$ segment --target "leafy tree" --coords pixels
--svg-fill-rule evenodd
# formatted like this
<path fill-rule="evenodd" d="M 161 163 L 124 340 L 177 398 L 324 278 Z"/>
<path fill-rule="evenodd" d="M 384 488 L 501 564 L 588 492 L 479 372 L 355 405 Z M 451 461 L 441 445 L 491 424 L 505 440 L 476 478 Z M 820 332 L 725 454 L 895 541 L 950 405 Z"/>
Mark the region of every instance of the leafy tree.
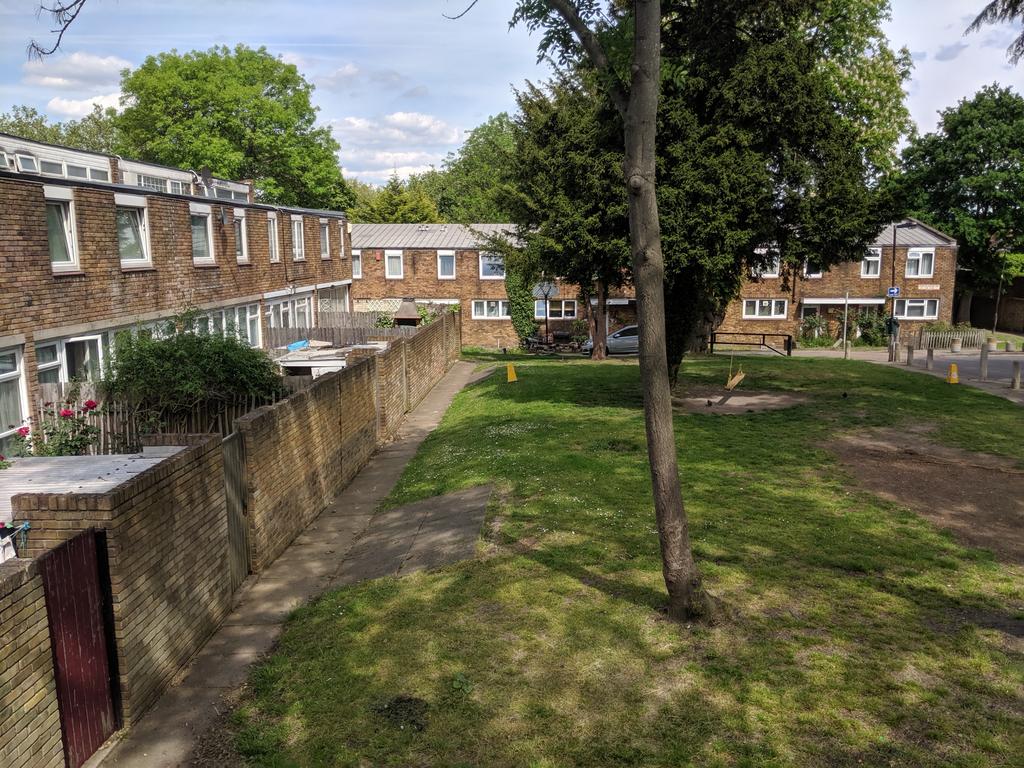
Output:
<path fill-rule="evenodd" d="M 337 153 L 339 147 L 328 128 L 315 126 L 317 109 L 311 104 L 312 87 L 293 66 L 271 55 L 265 48 L 253 49 L 240 45 L 231 50 L 224 46 L 181 54 L 173 51 L 148 57 L 141 66 L 122 77 L 123 111 L 117 119 L 125 154 L 144 160 L 195 169 L 209 168 L 214 175 L 232 179 L 253 179 L 261 201 L 334 209 L 348 208 L 354 198 L 341 176 Z"/>
<path fill-rule="evenodd" d="M 983 9 L 968 28 L 967 32 L 974 32 L 989 24 L 1008 23 L 1017 20 L 1024 20 L 1024 0 L 991 0 Z M 1017 64 L 1024 56 L 1024 31 L 1010 45 L 1007 52 L 1011 62 Z"/>
<path fill-rule="evenodd" d="M 433 201 L 422 189 L 412 188 L 404 182 L 394 172 L 386 185 L 370 194 L 365 190 L 361 190 L 362 200 L 348 212 L 352 222 L 369 223 L 438 223 L 442 220 Z"/>
<path fill-rule="evenodd" d="M 31 107 L 20 105 L 13 107 L 10 112 L 0 114 L 0 131 L 28 139 L 114 155 L 120 151 L 119 133 L 116 123 L 116 111 L 111 108 L 104 109 L 95 104 L 91 113 L 78 120 L 50 122 L 47 117 Z"/>
<path fill-rule="evenodd" d="M 1024 251 L 1024 120 L 1024 98 L 1010 89 L 992 85 L 942 112 L 938 131 L 912 140 L 903 155 L 904 175 L 901 183 L 911 210 L 921 219 L 956 237 L 959 246 L 958 263 L 964 270 L 958 277 L 958 287 L 961 292 L 959 314 L 961 320 L 969 320 L 971 297 L 975 291 L 994 289 L 1004 262 L 1002 253 Z"/>

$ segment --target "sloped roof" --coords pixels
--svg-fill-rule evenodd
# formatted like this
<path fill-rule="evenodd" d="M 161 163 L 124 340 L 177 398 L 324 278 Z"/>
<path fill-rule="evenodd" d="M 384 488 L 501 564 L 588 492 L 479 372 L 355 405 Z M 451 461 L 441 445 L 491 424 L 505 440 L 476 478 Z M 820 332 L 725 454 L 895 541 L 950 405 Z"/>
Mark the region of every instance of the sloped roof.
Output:
<path fill-rule="evenodd" d="M 910 247 L 956 246 L 956 239 L 936 229 L 931 227 L 916 219 L 906 218 L 899 223 L 913 223 L 912 227 L 896 229 L 896 239 L 897 247 L 905 246 Z M 892 246 L 894 224 L 888 224 L 871 244 L 876 247 Z"/>
<path fill-rule="evenodd" d="M 476 234 L 489 235 L 505 233 L 512 234 L 515 228 L 510 224 L 472 224 L 468 225 L 448 224 L 352 224 L 352 247 L 356 249 L 367 248 L 451 249 L 466 248 L 477 248 L 480 244 L 480 237 Z"/>

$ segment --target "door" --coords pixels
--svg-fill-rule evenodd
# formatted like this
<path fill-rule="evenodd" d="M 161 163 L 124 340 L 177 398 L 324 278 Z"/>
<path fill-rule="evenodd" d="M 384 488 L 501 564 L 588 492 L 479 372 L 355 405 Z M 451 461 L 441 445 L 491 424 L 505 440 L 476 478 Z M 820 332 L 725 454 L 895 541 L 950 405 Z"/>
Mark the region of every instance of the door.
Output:
<path fill-rule="evenodd" d="M 228 549 L 229 569 L 232 593 L 239 587 L 249 572 L 250 564 L 248 542 L 248 529 L 246 517 L 246 490 L 244 445 L 241 434 L 236 432 L 224 439 L 222 443 L 226 507 L 229 545 Z"/>
<path fill-rule="evenodd" d="M 89 529 L 39 558 L 47 611 L 66 764 L 72 768 L 79 768 L 107 739 L 117 728 L 114 701 L 117 683 L 111 669 L 112 649 L 108 589 L 109 575 L 105 568 L 101 570 L 98 550 L 101 540 L 95 530 Z"/>

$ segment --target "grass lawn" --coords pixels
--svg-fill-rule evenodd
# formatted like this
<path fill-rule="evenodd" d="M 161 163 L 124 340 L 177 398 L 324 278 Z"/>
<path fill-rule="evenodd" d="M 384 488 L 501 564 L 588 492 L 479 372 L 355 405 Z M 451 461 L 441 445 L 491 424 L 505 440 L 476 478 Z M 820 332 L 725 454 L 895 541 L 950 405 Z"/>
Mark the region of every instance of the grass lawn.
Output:
<path fill-rule="evenodd" d="M 694 544 L 710 589 L 730 607 L 732 618 L 714 627 L 680 626 L 662 618 L 663 589 L 646 464 L 636 361 L 541 360 L 517 357 L 518 384 L 496 374 L 461 393 L 437 430 L 428 438 L 387 503 L 392 506 L 490 481 L 497 485 L 480 559 L 429 573 L 371 582 L 327 594 L 294 614 L 274 655 L 256 671 L 233 722 L 239 752 L 255 766 L 802 766 L 1024 766 L 1024 655 L 1020 634 L 985 628 L 1001 621 L 1019 629 L 1024 618 L 1024 570 L 999 563 L 986 551 L 965 549 L 911 512 L 854 488 L 827 448 L 836 431 L 932 423 L 934 440 L 1011 457 L 1024 465 L 1024 411 L 1007 401 L 919 374 L 843 360 L 746 358 L 744 388 L 797 390 L 811 396 L 807 403 L 787 410 L 735 416 L 678 415 L 676 427 Z M 689 360 L 683 376 L 702 384 L 724 384 L 729 360 Z"/>

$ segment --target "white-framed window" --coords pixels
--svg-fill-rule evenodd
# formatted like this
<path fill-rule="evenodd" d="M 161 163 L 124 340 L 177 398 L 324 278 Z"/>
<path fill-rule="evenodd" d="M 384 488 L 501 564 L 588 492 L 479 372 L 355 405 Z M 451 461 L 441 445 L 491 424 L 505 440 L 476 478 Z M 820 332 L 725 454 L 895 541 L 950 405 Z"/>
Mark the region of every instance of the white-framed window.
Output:
<path fill-rule="evenodd" d="M 26 391 L 23 375 L 22 354 L 21 348 L 0 349 L 0 453 L 6 453 L 12 438 L 23 423 L 27 412 Z"/>
<path fill-rule="evenodd" d="M 472 303 L 472 319 L 486 319 L 490 320 L 497 319 L 510 319 L 509 302 L 506 300 L 474 300 Z"/>
<path fill-rule="evenodd" d="M 118 248 L 122 268 L 150 267 L 152 263 L 146 202 L 145 197 L 122 195 L 115 195 L 115 213 L 118 241 Z"/>
<path fill-rule="evenodd" d="M 933 277 L 934 271 L 934 250 L 930 249 L 909 249 L 907 257 L 907 261 L 905 273 L 906 277 L 920 277 L 929 278 Z"/>
<path fill-rule="evenodd" d="M 861 263 L 861 270 L 860 274 L 862 278 L 880 278 L 881 258 L 882 253 L 881 248 L 869 248 Z"/>
<path fill-rule="evenodd" d="M 166 192 L 168 188 L 167 180 L 163 178 L 148 175 L 138 174 L 137 179 L 137 185 L 144 188 L 160 192 Z"/>
<path fill-rule="evenodd" d="M 270 328 L 312 328 L 312 309 L 310 296 L 303 296 L 278 301 L 268 304 L 267 310 Z"/>
<path fill-rule="evenodd" d="M 257 348 L 261 346 L 260 323 L 260 309 L 259 304 L 251 304 L 210 311 L 195 318 L 195 329 L 200 332 L 221 335 L 232 334 L 249 345 Z"/>
<path fill-rule="evenodd" d="M 213 232 L 212 207 L 204 204 L 190 203 L 190 218 L 193 264 L 198 265 L 208 265 L 215 264 L 215 253 L 213 243 Z"/>
<path fill-rule="evenodd" d="M 575 319 L 577 316 L 577 304 L 576 300 L 552 299 L 547 301 L 548 319 Z M 535 300 L 535 308 L 534 319 L 545 319 L 545 304 L 544 300 Z"/>
<path fill-rule="evenodd" d="M 191 186 L 184 182 L 175 180 L 168 180 L 168 191 L 173 194 L 189 194 L 191 191 Z"/>
<path fill-rule="evenodd" d="M 823 269 L 820 264 L 813 260 L 807 260 L 804 264 L 803 273 L 804 277 L 810 279 L 817 279 L 823 277 Z"/>
<path fill-rule="evenodd" d="M 404 275 L 404 263 L 402 250 L 385 250 L 384 254 L 385 262 L 385 277 L 388 279 L 403 279 Z"/>
<path fill-rule="evenodd" d="M 745 299 L 743 303 L 743 319 L 785 319 L 787 316 L 788 304 L 788 300 L 782 299 Z"/>
<path fill-rule="evenodd" d="M 302 216 L 293 215 L 291 219 L 292 249 L 293 261 L 305 261 L 304 240 L 304 225 Z"/>
<path fill-rule="evenodd" d="M 247 232 L 247 219 L 245 209 L 235 208 L 234 211 L 233 221 L 235 240 L 235 248 L 236 262 L 244 264 L 249 263 L 249 256 Z"/>
<path fill-rule="evenodd" d="M 895 317 L 902 319 L 937 319 L 939 299 L 897 299 L 895 303 Z"/>
<path fill-rule="evenodd" d="M 69 163 L 65 163 L 66 176 L 70 178 L 88 179 L 88 170 L 85 166 L 81 166 Z"/>
<path fill-rule="evenodd" d="M 37 380 L 39 384 L 59 384 L 61 380 L 61 361 L 58 342 L 36 344 L 36 360 Z"/>
<path fill-rule="evenodd" d="M 330 248 L 329 225 L 328 220 L 324 219 L 319 219 L 320 239 L 320 256 L 322 260 L 330 260 Z"/>
<path fill-rule="evenodd" d="M 362 258 L 361 249 L 352 249 L 352 279 L 362 279 Z"/>
<path fill-rule="evenodd" d="M 268 242 L 269 262 L 276 263 L 280 261 L 279 242 L 279 234 L 277 216 L 274 212 L 268 213 Z"/>
<path fill-rule="evenodd" d="M 63 187 L 44 187 L 44 191 L 50 261 L 54 272 L 78 271 L 79 265 L 72 189 Z"/>
<path fill-rule="evenodd" d="M 16 153 L 15 156 L 18 170 L 23 173 L 39 173 L 39 166 L 36 158 L 27 154 Z"/>
<path fill-rule="evenodd" d="M 759 278 L 777 278 L 780 276 L 781 264 L 781 256 L 777 251 L 773 251 L 771 260 L 764 267 L 751 267 L 751 273 L 752 277 Z M 757 248 L 754 253 L 760 257 L 768 256 L 770 250 L 766 248 Z"/>
<path fill-rule="evenodd" d="M 46 175 L 64 176 L 64 171 L 63 164 L 59 162 L 41 159 L 39 162 L 40 172 Z"/>
<path fill-rule="evenodd" d="M 505 276 L 505 267 L 502 255 L 484 252 L 479 253 L 479 273 L 480 279 L 504 280 Z"/>
<path fill-rule="evenodd" d="M 437 273 L 438 279 L 445 280 L 454 280 L 456 276 L 456 271 L 455 250 L 438 250 L 437 255 Z"/>
<path fill-rule="evenodd" d="M 105 169 L 101 169 L 89 168 L 89 175 L 91 180 L 98 181 L 108 182 L 110 177 L 109 175 L 109 171 Z"/>

